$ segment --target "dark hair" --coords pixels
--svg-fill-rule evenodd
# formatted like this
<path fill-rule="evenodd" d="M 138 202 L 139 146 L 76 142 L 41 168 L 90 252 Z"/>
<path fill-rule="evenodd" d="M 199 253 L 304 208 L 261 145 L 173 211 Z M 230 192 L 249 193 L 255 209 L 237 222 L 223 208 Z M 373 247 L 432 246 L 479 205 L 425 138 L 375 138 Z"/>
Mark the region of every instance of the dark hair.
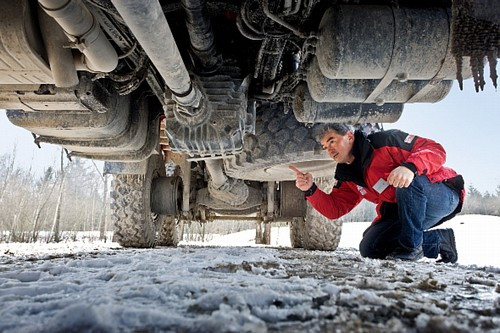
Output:
<path fill-rule="evenodd" d="M 320 126 L 318 128 L 316 135 L 316 139 L 319 143 L 320 142 L 324 135 L 329 132 L 331 131 L 335 131 L 337 133 L 341 135 L 345 135 L 346 133 L 350 131 L 354 131 L 353 127 L 349 125 L 342 123 L 328 123 Z"/>

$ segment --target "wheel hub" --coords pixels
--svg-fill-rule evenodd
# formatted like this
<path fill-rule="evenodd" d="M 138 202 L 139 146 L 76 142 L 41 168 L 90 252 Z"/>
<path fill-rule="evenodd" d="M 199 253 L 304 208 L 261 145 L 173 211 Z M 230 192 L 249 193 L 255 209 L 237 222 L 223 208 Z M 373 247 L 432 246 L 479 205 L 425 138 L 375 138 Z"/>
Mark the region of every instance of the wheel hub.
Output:
<path fill-rule="evenodd" d="M 153 213 L 164 215 L 177 216 L 182 206 L 182 179 L 179 177 L 159 177 L 154 179 L 153 178 L 151 192 L 151 209 Z"/>

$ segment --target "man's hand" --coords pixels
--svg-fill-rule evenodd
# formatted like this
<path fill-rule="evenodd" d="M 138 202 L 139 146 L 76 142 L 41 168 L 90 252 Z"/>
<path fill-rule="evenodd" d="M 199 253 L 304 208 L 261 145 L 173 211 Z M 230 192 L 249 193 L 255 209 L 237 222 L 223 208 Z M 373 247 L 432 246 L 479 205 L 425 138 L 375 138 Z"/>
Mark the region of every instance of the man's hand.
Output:
<path fill-rule="evenodd" d="M 303 173 L 295 167 L 291 165 L 289 167 L 296 175 L 296 185 L 300 190 L 305 191 L 309 190 L 312 187 L 313 183 L 313 178 L 311 173 Z"/>
<path fill-rule="evenodd" d="M 415 175 L 414 174 L 411 170 L 406 167 L 402 166 L 400 166 L 396 168 L 388 175 L 387 182 L 391 185 L 397 188 L 405 188 L 409 186 L 413 180 Z"/>

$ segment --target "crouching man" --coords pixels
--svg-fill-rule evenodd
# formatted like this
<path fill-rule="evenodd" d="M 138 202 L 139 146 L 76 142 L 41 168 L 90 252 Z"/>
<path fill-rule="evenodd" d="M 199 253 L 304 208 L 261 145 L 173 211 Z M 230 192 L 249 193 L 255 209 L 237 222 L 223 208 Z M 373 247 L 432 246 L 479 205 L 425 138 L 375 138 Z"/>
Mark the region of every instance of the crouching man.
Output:
<path fill-rule="evenodd" d="M 398 130 L 381 131 L 366 136 L 363 132 L 356 130 L 345 124 L 325 124 L 320 130 L 317 138 L 328 155 L 338 163 L 335 174 L 336 183 L 330 194 L 321 191 L 314 183 L 311 173 L 303 173 L 291 165 L 290 168 L 296 173 L 296 186 L 304 192 L 307 199 L 315 209 L 328 218 L 337 219 L 350 211 L 364 199 L 376 203 L 377 217 L 364 233 L 360 245 L 360 254 L 365 257 L 383 259 L 397 259 L 415 261 L 423 257 L 436 258 L 440 255 L 440 261 L 455 263 L 458 258 L 453 229 L 430 229 L 455 216 L 461 209 L 465 195 L 463 178 L 450 168 L 444 166 L 446 154 L 442 146 L 432 140 L 408 134 Z"/>

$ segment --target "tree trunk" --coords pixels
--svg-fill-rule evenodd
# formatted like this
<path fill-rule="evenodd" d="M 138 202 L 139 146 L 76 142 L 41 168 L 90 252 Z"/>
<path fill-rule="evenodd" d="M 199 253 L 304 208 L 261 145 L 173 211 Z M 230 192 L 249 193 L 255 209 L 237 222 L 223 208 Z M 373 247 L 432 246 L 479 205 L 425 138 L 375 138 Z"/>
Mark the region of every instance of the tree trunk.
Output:
<path fill-rule="evenodd" d="M 23 233 L 25 232 L 23 224 L 23 213 L 26 208 L 26 202 L 28 201 L 25 194 L 23 193 L 19 203 L 16 208 L 10 230 L 11 230 L 11 241 L 17 242 L 21 242 L 23 238 Z"/>
<path fill-rule="evenodd" d="M 100 221 L 99 230 L 99 240 L 106 241 L 107 220 L 107 216 L 108 200 L 109 195 L 108 194 L 108 177 L 107 173 L 104 177 L 104 195 L 103 202 L 104 200 L 103 206 L 102 213 Z"/>
<path fill-rule="evenodd" d="M 16 228 L 18 219 L 19 221 L 19 216 L 20 212 L 18 212 L 14 214 L 13 222 L 12 223 L 9 231 L 9 242 L 16 242 L 17 238 L 17 232 Z"/>
<path fill-rule="evenodd" d="M 91 241 L 92 239 L 92 234 L 95 229 L 95 223 L 94 225 L 95 215 L 95 207 L 97 192 L 97 185 L 93 188 L 92 195 L 92 206 L 90 218 L 90 224 L 89 237 Z"/>
<path fill-rule="evenodd" d="M 56 242 L 60 242 L 60 217 L 63 194 L 64 184 L 64 176 L 63 174 L 60 185 L 59 194 L 55 210 L 54 218 L 50 234 L 49 241 L 53 239 L 55 243 Z"/>
<path fill-rule="evenodd" d="M 41 213 L 45 206 L 49 200 L 56 185 L 55 181 L 54 183 L 51 187 L 49 192 L 46 197 L 43 201 L 43 196 L 46 191 L 46 189 L 47 185 L 45 184 L 41 187 L 40 194 L 40 198 L 37 204 L 37 206 L 33 214 L 33 222 L 31 240 L 32 242 L 36 242 L 37 240 L 39 229 L 40 224 L 37 222 L 39 222 Z"/>
<path fill-rule="evenodd" d="M 55 242 L 60 242 L 60 220 L 62 201 L 64 189 L 64 185 L 65 177 L 63 159 L 63 151 L 61 148 L 61 179 L 58 198 L 55 211 L 54 218 L 49 238 L 49 242 L 52 238 Z"/>
<path fill-rule="evenodd" d="M 2 182 L 2 187 L 0 190 L 0 202 L 2 202 L 5 193 L 7 188 L 8 182 L 11 177 L 15 162 L 16 156 L 16 146 L 14 146 L 13 152 L 10 160 L 9 165 L 6 171 L 5 176 Z"/>

